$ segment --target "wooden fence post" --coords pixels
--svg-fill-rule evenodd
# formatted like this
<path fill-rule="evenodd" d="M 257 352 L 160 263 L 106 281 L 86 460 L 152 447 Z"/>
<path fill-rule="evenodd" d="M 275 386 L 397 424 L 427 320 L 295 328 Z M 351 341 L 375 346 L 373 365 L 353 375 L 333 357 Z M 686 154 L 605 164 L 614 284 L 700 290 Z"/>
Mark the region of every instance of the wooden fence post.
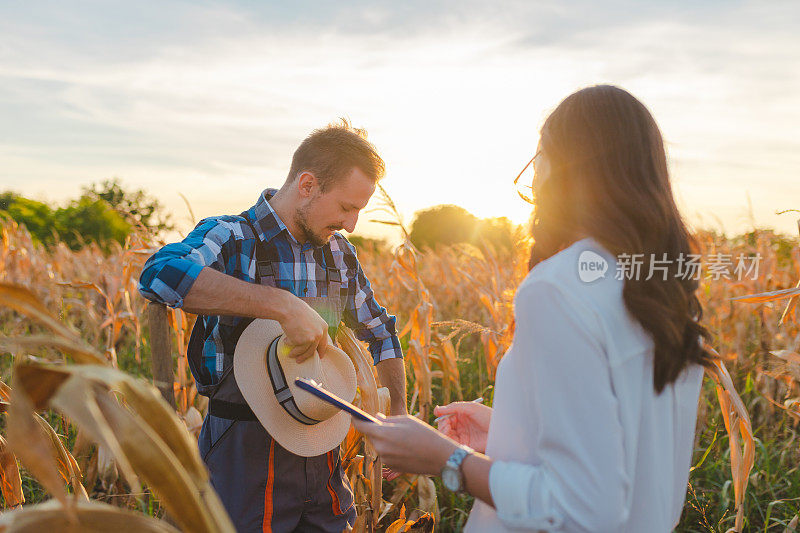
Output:
<path fill-rule="evenodd" d="M 174 382 L 173 361 L 170 336 L 166 306 L 153 302 L 148 302 L 148 318 L 152 363 L 152 372 L 154 383 L 161 393 L 164 399 L 176 410 L 176 404 L 174 394 Z"/>

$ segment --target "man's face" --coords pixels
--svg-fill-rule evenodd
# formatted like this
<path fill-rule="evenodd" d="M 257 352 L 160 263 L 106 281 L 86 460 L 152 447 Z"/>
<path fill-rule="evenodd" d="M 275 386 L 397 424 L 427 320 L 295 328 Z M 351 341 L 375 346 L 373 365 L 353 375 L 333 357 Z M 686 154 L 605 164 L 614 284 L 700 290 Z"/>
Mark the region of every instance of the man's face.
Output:
<path fill-rule="evenodd" d="M 322 193 L 315 179 L 306 201 L 298 207 L 296 214 L 296 222 L 306 240 L 316 246 L 321 246 L 327 243 L 334 232 L 343 229 L 349 232 L 353 232 L 360 212 L 367 204 L 376 188 L 375 181 L 357 168 L 353 168 L 347 176 L 329 186 L 328 190 Z"/>

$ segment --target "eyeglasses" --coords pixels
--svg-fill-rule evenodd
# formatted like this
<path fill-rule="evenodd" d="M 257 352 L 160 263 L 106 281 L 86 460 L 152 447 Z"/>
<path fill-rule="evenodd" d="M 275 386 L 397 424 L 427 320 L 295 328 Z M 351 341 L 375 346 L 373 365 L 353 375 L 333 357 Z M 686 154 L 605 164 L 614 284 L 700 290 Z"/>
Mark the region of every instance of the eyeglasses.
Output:
<path fill-rule="evenodd" d="M 528 167 L 532 167 L 535 174 L 535 159 L 540 155 L 541 151 L 537 151 L 531 159 L 527 163 L 514 180 L 515 190 L 522 200 L 530 204 L 534 204 L 533 195 L 533 190 L 532 185 L 528 184 L 520 183 L 520 179 L 528 168 Z"/>

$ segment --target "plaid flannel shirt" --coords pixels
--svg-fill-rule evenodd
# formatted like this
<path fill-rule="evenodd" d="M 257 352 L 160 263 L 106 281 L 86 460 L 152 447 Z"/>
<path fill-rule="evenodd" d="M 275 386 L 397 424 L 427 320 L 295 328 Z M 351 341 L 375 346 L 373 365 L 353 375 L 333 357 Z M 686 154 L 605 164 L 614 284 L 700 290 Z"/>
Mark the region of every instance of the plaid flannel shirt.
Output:
<path fill-rule="evenodd" d="M 256 238 L 264 246 L 273 247 L 270 254 L 278 258 L 277 286 L 299 296 L 327 296 L 327 281 L 316 273 L 325 271 L 317 265 L 327 266 L 325 258 L 333 258 L 334 266 L 341 271 L 342 287 L 347 292 L 342 320 L 360 340 L 367 342 L 375 363 L 403 356 L 396 330 L 396 319 L 377 303 L 372 289 L 359 264 L 354 246 L 343 236 L 336 231 L 326 246 L 316 247 L 309 243 L 301 244 L 293 237 L 267 201 L 277 190 L 268 188 L 261 194 L 257 203 L 246 212 L 257 234 L 242 216 L 223 215 L 204 219 L 181 242 L 167 244 L 148 259 L 141 274 L 138 287 L 141 294 L 147 299 L 174 307 L 180 307 L 203 267 L 209 267 L 248 282 L 255 282 L 256 257 L 255 250 Z M 207 316 L 203 363 L 212 377 L 212 382 L 217 382 L 223 371 L 223 344 L 219 334 L 219 316 Z"/>

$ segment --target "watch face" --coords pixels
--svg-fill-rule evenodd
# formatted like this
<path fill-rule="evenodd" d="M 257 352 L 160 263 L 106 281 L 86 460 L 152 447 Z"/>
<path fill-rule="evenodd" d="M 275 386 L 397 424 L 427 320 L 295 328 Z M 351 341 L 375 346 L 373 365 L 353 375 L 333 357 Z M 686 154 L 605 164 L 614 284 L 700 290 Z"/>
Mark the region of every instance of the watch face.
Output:
<path fill-rule="evenodd" d="M 445 487 L 450 491 L 454 492 L 460 489 L 460 484 L 459 473 L 455 469 L 446 467 L 442 473 L 442 481 Z"/>

